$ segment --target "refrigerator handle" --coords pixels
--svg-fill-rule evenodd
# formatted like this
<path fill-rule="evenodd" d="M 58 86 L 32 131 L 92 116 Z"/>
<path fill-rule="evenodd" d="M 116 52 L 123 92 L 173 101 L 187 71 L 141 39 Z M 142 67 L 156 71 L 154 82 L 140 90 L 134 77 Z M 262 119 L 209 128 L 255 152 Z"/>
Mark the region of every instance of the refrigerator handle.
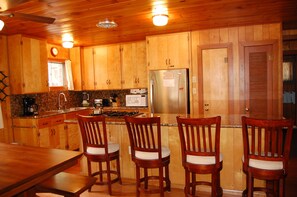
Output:
<path fill-rule="evenodd" d="M 154 113 L 154 102 L 153 100 L 154 96 L 154 85 L 153 80 L 150 80 L 150 103 L 151 113 Z"/>

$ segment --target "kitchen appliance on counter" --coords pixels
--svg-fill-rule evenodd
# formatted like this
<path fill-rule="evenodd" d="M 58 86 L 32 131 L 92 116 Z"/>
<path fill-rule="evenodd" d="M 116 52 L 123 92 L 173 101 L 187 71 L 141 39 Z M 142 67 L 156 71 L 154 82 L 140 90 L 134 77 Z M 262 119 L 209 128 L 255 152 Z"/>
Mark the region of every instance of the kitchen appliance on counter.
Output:
<path fill-rule="evenodd" d="M 36 100 L 34 98 L 26 97 L 24 98 L 23 99 L 23 112 L 24 116 L 27 116 L 38 115 L 38 105 L 36 104 Z"/>
<path fill-rule="evenodd" d="M 188 114 L 190 113 L 189 109 L 189 75 L 188 69 L 171 69 L 169 70 L 152 70 L 149 72 L 150 94 L 150 108 L 152 113 Z"/>
<path fill-rule="evenodd" d="M 81 93 L 83 94 L 83 97 L 82 106 L 87 107 L 89 106 L 89 94 L 85 92 Z"/>
<path fill-rule="evenodd" d="M 146 107 L 148 106 L 148 102 L 147 95 L 145 94 L 133 94 L 129 95 L 126 95 L 126 107 Z"/>

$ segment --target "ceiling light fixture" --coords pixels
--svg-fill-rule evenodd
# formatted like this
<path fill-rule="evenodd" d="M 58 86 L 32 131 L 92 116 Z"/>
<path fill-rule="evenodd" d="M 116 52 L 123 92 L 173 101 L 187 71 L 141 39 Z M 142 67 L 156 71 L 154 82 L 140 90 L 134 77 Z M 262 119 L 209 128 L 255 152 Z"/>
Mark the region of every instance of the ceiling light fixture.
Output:
<path fill-rule="evenodd" d="M 0 22 L 0 30 L 1 32 L 5 24 L 4 23 L 1 19 Z"/>
<path fill-rule="evenodd" d="M 74 42 L 72 41 L 63 41 L 62 44 L 63 47 L 66 48 L 73 48 Z"/>
<path fill-rule="evenodd" d="M 153 17 L 153 24 L 156 26 L 163 26 L 167 25 L 168 21 L 168 15 L 164 14 L 155 14 Z"/>
<path fill-rule="evenodd" d="M 73 37 L 70 33 L 66 33 L 62 35 L 62 46 L 65 48 L 73 48 L 74 43 L 73 38 Z"/>
<path fill-rule="evenodd" d="M 100 21 L 95 25 L 98 27 L 108 29 L 117 27 L 118 25 L 116 22 L 112 21 L 108 20 L 110 19 L 105 19 L 104 21 Z"/>

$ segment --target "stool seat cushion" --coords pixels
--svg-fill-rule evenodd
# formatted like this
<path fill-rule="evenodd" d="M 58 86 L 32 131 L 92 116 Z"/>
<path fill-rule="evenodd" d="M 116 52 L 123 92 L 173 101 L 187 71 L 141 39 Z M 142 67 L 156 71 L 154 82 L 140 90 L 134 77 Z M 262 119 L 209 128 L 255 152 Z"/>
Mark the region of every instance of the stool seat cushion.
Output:
<path fill-rule="evenodd" d="M 103 148 L 91 147 L 87 147 L 87 152 L 88 154 L 97 155 L 101 155 L 105 154 L 105 149 Z M 108 153 L 113 153 L 117 151 L 119 151 L 119 144 L 111 142 L 109 143 L 108 144 Z"/>
<path fill-rule="evenodd" d="M 201 156 L 187 155 L 186 160 L 187 163 L 190 163 L 200 165 L 210 165 L 215 164 L 215 156 Z M 224 154 L 220 153 L 220 162 L 223 161 L 223 155 Z"/>
<path fill-rule="evenodd" d="M 255 159 L 250 159 L 249 162 L 249 166 L 255 168 L 269 170 L 279 170 L 283 169 L 283 162 L 281 161 L 271 161 Z M 242 161 L 244 162 L 244 157 L 242 157 Z"/>
<path fill-rule="evenodd" d="M 135 151 L 135 157 L 139 159 L 148 160 L 157 160 L 158 158 L 158 153 L 156 152 L 149 152 L 139 151 Z M 165 147 L 162 147 L 162 154 L 161 152 L 162 158 L 168 157 L 170 155 L 170 151 L 169 148 Z"/>

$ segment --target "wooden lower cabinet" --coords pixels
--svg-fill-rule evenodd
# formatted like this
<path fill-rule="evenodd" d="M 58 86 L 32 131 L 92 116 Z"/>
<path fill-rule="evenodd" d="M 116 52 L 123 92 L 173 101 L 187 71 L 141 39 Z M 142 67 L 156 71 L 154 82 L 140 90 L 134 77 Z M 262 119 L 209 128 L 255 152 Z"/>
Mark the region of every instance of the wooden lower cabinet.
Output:
<path fill-rule="evenodd" d="M 13 119 L 13 124 L 14 142 L 19 144 L 31 146 L 35 146 L 51 148 L 63 148 L 65 143 L 64 130 L 64 115 L 57 115 L 55 116 L 51 116 L 49 117 L 36 119 L 32 118 L 17 118 Z"/>

